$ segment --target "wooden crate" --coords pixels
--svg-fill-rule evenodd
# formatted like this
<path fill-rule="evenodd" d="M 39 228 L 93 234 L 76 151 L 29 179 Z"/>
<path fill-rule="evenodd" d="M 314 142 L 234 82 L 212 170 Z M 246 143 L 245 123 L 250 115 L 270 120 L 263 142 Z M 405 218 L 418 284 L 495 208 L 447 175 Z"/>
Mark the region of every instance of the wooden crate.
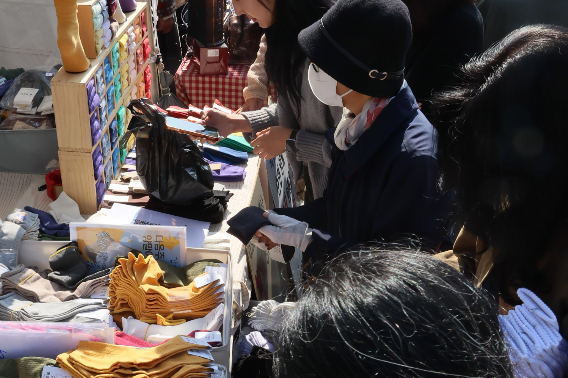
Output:
<path fill-rule="evenodd" d="M 145 10 L 147 32 L 139 42 L 137 48 L 147 36 L 153 47 L 153 35 L 150 9 L 147 2 L 138 2 L 137 9 L 127 14 L 127 21 L 120 25 L 118 32 L 107 48 L 103 49 L 97 58 L 91 60 L 91 64 L 88 70 L 82 73 L 68 73 L 62 68 L 51 81 L 51 85 L 55 116 L 63 189 L 67 194 L 77 202 L 82 214 L 94 214 L 99 208 L 96 196 L 94 171 L 92 157 L 93 153 L 98 146 L 103 151 L 101 143 L 103 136 L 94 145 L 91 137 L 90 118 L 93 113 L 89 113 L 87 92 L 86 87 L 89 81 L 96 76 L 97 69 L 103 64 L 106 57 L 112 62 L 111 54 L 112 48 L 126 31 L 130 25 L 140 21 L 141 14 Z M 128 87 L 122 89 L 120 98 L 113 97 L 114 108 L 107 118 L 106 125 L 99 125 L 110 142 L 110 126 L 121 106 L 126 107 L 125 98 L 132 88 L 143 75 L 143 71 L 150 63 L 148 58 L 138 72 L 136 77 Z M 119 135 L 116 147 L 111 149 L 108 157 L 103 160 L 103 168 L 112 158 L 114 151 L 119 148 L 121 139 L 126 132 L 128 124 L 125 117 L 125 125 L 123 133 Z M 105 79 L 105 92 L 103 96 L 108 102 L 107 92 L 121 71 L 119 66 L 113 73 L 113 78 Z M 113 173 L 114 179 L 119 175 L 121 166 L 119 153 L 117 165 L 118 169 Z M 95 2 L 90 0 L 84 3 L 91 13 L 90 6 Z M 108 184 L 107 180 L 103 172 L 102 182 Z M 101 119 L 97 108 L 95 111 L 97 118 Z M 155 80 L 154 74 L 151 80 Z"/>
<path fill-rule="evenodd" d="M 82 45 L 87 58 L 91 59 L 95 59 L 97 57 L 95 44 L 96 44 L 94 33 L 94 24 L 92 14 L 92 6 L 98 2 L 98 0 L 87 0 L 78 2 L 78 11 L 77 15 L 79 23 L 79 32 Z"/>

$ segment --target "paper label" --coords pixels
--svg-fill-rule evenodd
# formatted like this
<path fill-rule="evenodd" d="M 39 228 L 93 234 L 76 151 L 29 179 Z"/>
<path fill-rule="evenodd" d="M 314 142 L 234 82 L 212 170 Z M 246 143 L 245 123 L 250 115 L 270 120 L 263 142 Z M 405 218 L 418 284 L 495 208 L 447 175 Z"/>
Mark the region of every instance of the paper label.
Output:
<path fill-rule="evenodd" d="M 128 153 L 126 157 L 129 158 L 136 158 L 136 153 L 135 151 L 133 152 Z"/>
<path fill-rule="evenodd" d="M 210 49 L 208 50 L 207 51 L 207 56 L 210 57 L 219 57 L 219 50 L 217 49 Z"/>
<path fill-rule="evenodd" d="M 53 75 L 54 74 L 50 72 L 46 72 L 45 76 L 48 77 L 52 77 Z"/>
<path fill-rule="evenodd" d="M 214 360 L 211 354 L 208 350 L 191 350 L 187 351 L 188 354 L 204 358 L 211 360 Z"/>
<path fill-rule="evenodd" d="M 102 287 L 98 287 L 95 292 L 91 295 L 91 298 L 96 299 L 108 299 L 108 295 L 109 287 L 107 286 L 100 286 Z"/>
<path fill-rule="evenodd" d="M 64 370 L 60 368 L 56 367 L 44 366 L 42 372 L 41 378 L 73 378 L 73 376 Z"/>
<path fill-rule="evenodd" d="M 21 108 L 26 108 L 27 106 L 31 106 L 34 97 L 38 91 L 40 89 L 34 88 L 21 88 L 17 95 L 15 97 L 13 101 L 14 106 L 18 106 Z"/>
<path fill-rule="evenodd" d="M 99 309 L 101 310 L 97 310 L 88 312 L 82 312 L 78 314 L 79 316 L 102 321 L 108 324 L 110 319 L 110 314 L 109 310 L 105 309 Z"/>
<path fill-rule="evenodd" d="M 200 109 L 195 107 L 189 106 L 188 109 L 191 112 L 199 113 L 199 114 L 203 111 Z"/>
<path fill-rule="evenodd" d="M 205 270 L 205 273 L 215 273 L 221 276 L 222 277 L 224 282 L 228 281 L 227 280 L 227 267 L 221 267 L 207 266 Z"/>
<path fill-rule="evenodd" d="M 39 107 L 38 106 L 37 111 L 41 112 L 45 112 L 53 109 L 53 101 L 52 96 L 44 96 L 43 100 Z"/>
<path fill-rule="evenodd" d="M 103 199 L 104 201 L 113 202 L 120 202 L 127 203 L 129 199 L 129 196 L 113 195 L 105 194 Z"/>
<path fill-rule="evenodd" d="M 222 342 L 222 337 L 220 332 L 218 331 L 215 331 L 211 332 L 196 332 L 195 334 L 195 338 L 198 339 L 208 342 Z"/>
<path fill-rule="evenodd" d="M 221 163 L 213 163 L 209 164 L 211 170 L 220 170 L 221 168 Z"/>
<path fill-rule="evenodd" d="M 219 274 L 213 273 L 211 274 L 206 274 L 202 276 L 195 278 L 194 281 L 197 288 L 200 288 L 207 285 L 212 282 L 219 280 L 219 284 L 224 284 L 223 277 L 222 278 Z"/>
<path fill-rule="evenodd" d="M 136 166 L 131 164 L 126 164 L 122 166 L 122 169 L 136 169 Z"/>
<path fill-rule="evenodd" d="M 209 349 L 211 349 L 211 347 L 207 342 L 202 340 L 198 340 L 198 339 L 185 336 L 181 336 L 184 341 L 188 343 L 205 346 Z"/>

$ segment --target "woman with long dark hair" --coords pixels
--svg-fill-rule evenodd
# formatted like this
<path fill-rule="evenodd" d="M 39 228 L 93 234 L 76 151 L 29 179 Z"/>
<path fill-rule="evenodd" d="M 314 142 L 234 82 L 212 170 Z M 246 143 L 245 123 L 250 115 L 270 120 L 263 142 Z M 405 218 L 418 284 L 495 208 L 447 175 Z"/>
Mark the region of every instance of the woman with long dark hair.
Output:
<path fill-rule="evenodd" d="M 233 4 L 237 14 L 245 14 L 265 30 L 267 48 L 265 59 L 265 68 L 269 82 L 274 85 L 278 95 L 278 104 L 253 112 L 248 112 L 238 115 L 230 115 L 212 110 L 205 111 L 202 117 L 204 124 L 218 128 L 222 137 L 234 132 L 252 133 L 254 152 L 267 160 L 288 151 L 288 158 L 293 168 L 296 181 L 303 174 L 309 178 L 306 182 L 313 189 L 307 194 L 316 198 L 321 197 L 326 186 L 329 168 L 331 164 L 331 146 L 322 135 L 325 130 L 335 127 L 342 115 L 342 106 L 331 107 L 322 103 L 313 95 L 308 82 L 307 74 L 309 61 L 301 49 L 297 40 L 299 32 L 322 17 L 333 2 L 329 0 L 234 0 Z"/>
<path fill-rule="evenodd" d="M 406 79 L 423 111 L 429 117 L 430 96 L 435 92 L 457 84 L 457 74 L 460 66 L 466 63 L 475 55 L 483 52 L 483 20 L 481 15 L 474 4 L 475 0 L 403 0 L 409 10 L 413 31 L 413 41 L 407 55 L 405 71 Z"/>
<path fill-rule="evenodd" d="M 549 333 L 565 350 L 558 354 L 547 344 L 528 332 L 519 350 L 532 353 L 544 345 L 553 356 L 545 354 L 544 362 L 555 374 L 522 373 L 523 377 L 563 377 L 568 370 L 568 325 L 568 151 L 566 144 L 568 129 L 565 107 L 568 102 L 568 28 L 537 25 L 518 29 L 462 68 L 463 84 L 452 90 L 438 94 L 433 101 L 433 110 L 438 119 L 435 123 L 439 131 L 438 158 L 444 189 L 456 191 L 456 220 L 461 229 L 453 248 L 460 262 L 460 269 L 478 285 L 486 287 L 500 300 L 503 313 L 528 301 L 530 313 L 546 314 L 548 320 L 539 322 L 541 327 L 549 328 Z"/>

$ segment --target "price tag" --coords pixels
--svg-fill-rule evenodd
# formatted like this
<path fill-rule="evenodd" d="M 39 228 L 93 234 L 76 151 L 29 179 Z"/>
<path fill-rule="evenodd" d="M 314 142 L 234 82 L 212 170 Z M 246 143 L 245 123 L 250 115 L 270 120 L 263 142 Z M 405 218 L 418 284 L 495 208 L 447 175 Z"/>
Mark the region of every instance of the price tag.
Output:
<path fill-rule="evenodd" d="M 52 77 L 53 75 L 54 74 L 50 72 L 46 72 L 45 76 L 48 77 Z"/>
<path fill-rule="evenodd" d="M 15 97 L 13 101 L 13 104 L 23 109 L 29 106 L 31 106 L 34 96 L 35 96 L 39 89 L 35 88 L 21 88 L 17 95 Z"/>
<path fill-rule="evenodd" d="M 127 158 L 134 158 L 135 160 L 136 156 L 136 152 L 134 150 L 133 152 L 129 152 L 127 155 Z"/>
<path fill-rule="evenodd" d="M 219 50 L 217 49 L 209 49 L 207 52 L 207 56 L 210 57 L 219 57 Z"/>
<path fill-rule="evenodd" d="M 212 171 L 213 170 L 220 170 L 221 168 L 221 163 L 213 163 L 209 164 L 209 165 Z"/>
<path fill-rule="evenodd" d="M 91 295 L 91 298 L 96 299 L 104 299 L 104 300 L 108 299 L 108 293 L 109 289 L 108 286 L 102 286 L 98 288 L 97 288 L 95 292 Z"/>
<path fill-rule="evenodd" d="M 195 338 L 198 339 L 208 342 L 222 342 L 222 339 L 221 332 L 217 331 L 212 331 L 214 332 L 196 332 L 195 334 Z"/>
<path fill-rule="evenodd" d="M 184 341 L 188 343 L 205 346 L 209 349 L 212 347 L 207 343 L 207 342 L 193 338 L 185 336 L 181 336 Z"/>
<path fill-rule="evenodd" d="M 223 278 L 218 274 L 214 273 L 210 274 L 206 274 L 201 276 L 194 279 L 195 284 L 197 288 L 200 288 L 208 284 L 217 280 L 219 280 L 219 284 L 224 284 Z"/>
<path fill-rule="evenodd" d="M 211 354 L 208 350 L 190 350 L 186 353 L 196 356 L 211 360 L 214 360 Z"/>
<path fill-rule="evenodd" d="M 56 367 L 44 366 L 42 372 L 41 378 L 73 378 L 73 376 L 64 370 L 60 368 Z"/>

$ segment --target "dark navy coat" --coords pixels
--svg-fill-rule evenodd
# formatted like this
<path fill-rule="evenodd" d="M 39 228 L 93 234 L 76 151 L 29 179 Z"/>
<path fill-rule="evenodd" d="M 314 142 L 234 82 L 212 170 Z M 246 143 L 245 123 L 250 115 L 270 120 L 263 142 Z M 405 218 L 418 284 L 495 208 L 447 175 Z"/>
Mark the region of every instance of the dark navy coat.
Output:
<path fill-rule="evenodd" d="M 388 104 L 369 128 L 349 150 L 342 151 L 334 147 L 332 165 L 330 169 L 328 184 L 324 196 L 304 206 L 290 209 L 274 209 L 278 213 L 308 223 L 313 230 L 313 240 L 305 252 L 308 257 L 323 253 L 334 255 L 358 243 L 375 240 L 389 241 L 402 239 L 409 236 L 418 237 L 430 247 L 436 248 L 442 240 L 449 209 L 447 201 L 442 199 L 437 187 L 439 175 L 436 159 L 437 134 L 432 125 L 421 112 L 410 88 L 406 85 Z M 334 146 L 334 129 L 326 130 L 326 138 Z"/>

